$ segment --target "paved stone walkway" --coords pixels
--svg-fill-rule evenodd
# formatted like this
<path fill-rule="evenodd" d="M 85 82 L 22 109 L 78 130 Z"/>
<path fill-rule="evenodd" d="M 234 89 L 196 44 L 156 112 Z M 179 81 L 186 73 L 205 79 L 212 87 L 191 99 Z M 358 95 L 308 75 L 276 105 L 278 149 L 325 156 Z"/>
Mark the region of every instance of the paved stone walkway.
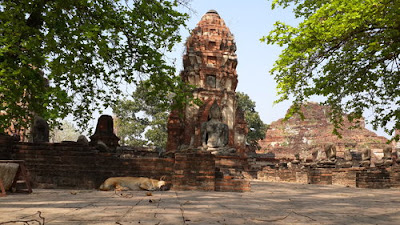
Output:
<path fill-rule="evenodd" d="M 205 192 L 179 191 L 153 192 L 151 196 L 147 196 L 145 191 L 132 191 L 120 193 L 91 190 L 53 190 L 35 189 L 32 194 L 14 194 L 0 198 L 0 224 L 25 224 L 11 221 L 32 221 L 28 224 L 65 224 L 174 224 L 308 224 L 400 224 L 400 189 L 362 189 L 333 186 L 312 185 L 285 183 L 274 183 L 252 182 L 252 191 L 244 193 L 220 192 Z"/>

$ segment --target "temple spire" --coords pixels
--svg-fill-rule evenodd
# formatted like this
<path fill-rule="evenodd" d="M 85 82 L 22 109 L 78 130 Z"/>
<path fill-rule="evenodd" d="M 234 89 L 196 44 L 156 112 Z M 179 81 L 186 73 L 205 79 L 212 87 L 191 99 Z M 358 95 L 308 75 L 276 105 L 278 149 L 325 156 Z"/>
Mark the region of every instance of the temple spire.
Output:
<path fill-rule="evenodd" d="M 234 37 L 219 14 L 214 10 L 209 10 L 201 19 L 193 30 L 186 43 L 186 51 L 183 60 L 184 69 L 181 74 L 181 77 L 184 82 L 197 87 L 194 92 L 194 97 L 199 98 L 203 103 L 201 107 L 188 105 L 184 111 L 184 118 L 180 120 L 180 125 L 175 124 L 179 119 L 171 114 L 169 122 L 169 140 L 167 146 L 171 151 L 178 146 L 182 146 L 192 148 L 197 148 L 202 146 L 201 125 L 207 121 L 211 112 L 211 105 L 216 104 L 220 110 L 221 118 L 221 123 L 227 125 L 228 141 L 227 146 L 233 148 L 244 148 L 246 131 L 242 129 L 243 121 L 243 117 L 237 114 L 236 91 L 238 80 L 236 69 L 237 64 L 236 47 Z M 181 136 L 178 142 L 176 136 L 180 133 Z M 175 141 L 175 145 L 171 143 Z"/>

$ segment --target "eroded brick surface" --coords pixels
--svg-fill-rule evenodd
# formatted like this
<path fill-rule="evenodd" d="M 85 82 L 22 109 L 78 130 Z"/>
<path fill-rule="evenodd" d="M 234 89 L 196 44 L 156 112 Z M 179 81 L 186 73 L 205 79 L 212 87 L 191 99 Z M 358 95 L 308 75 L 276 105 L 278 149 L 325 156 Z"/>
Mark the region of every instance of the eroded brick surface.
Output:
<path fill-rule="evenodd" d="M 302 110 L 304 117 L 304 121 L 297 114 L 285 122 L 283 118 L 271 123 L 270 127 L 267 132 L 265 139 L 260 141 L 261 148 L 257 153 L 269 153 L 279 159 L 294 159 L 294 154 L 299 153 L 301 157 L 311 159 L 312 157 L 311 153 L 321 148 L 324 143 L 331 143 L 336 144 L 337 156 L 343 157 L 345 149 L 349 149 L 360 152 L 368 146 L 372 151 L 378 154 L 383 154 L 382 151 L 386 144 L 387 140 L 385 137 L 379 136 L 365 128 L 364 120 L 360 121 L 360 129 L 348 129 L 352 124 L 345 120 L 341 131 L 342 139 L 332 133 L 334 127 L 329 121 L 329 108 L 315 103 L 308 103 Z"/>

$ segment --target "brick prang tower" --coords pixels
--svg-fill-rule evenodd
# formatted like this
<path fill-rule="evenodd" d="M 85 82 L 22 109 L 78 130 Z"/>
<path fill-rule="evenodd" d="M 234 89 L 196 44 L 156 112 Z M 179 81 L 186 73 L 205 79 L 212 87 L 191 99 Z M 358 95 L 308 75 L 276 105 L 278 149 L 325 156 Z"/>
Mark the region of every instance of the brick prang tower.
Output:
<path fill-rule="evenodd" d="M 201 135 L 201 124 L 209 119 L 209 111 L 214 102 L 217 103 L 222 113 L 222 122 L 228 125 L 229 131 L 229 137 L 228 146 L 236 149 L 238 153 L 244 153 L 246 150 L 245 141 L 247 133 L 247 125 L 244 119 L 243 113 L 237 109 L 236 96 L 235 92 L 238 82 L 238 78 L 236 70 L 237 63 L 236 48 L 234 37 L 226 25 L 224 21 L 215 10 L 210 10 L 205 14 L 192 32 L 190 37 L 186 40 L 186 51 L 183 57 L 183 63 L 184 69 L 181 73 L 182 80 L 197 87 L 194 93 L 194 97 L 199 98 L 204 104 L 200 106 L 187 105 L 184 110 L 183 117 L 179 117 L 179 112 L 172 112 L 169 118 L 168 125 L 168 136 L 167 151 L 173 151 L 200 147 L 202 142 Z"/>

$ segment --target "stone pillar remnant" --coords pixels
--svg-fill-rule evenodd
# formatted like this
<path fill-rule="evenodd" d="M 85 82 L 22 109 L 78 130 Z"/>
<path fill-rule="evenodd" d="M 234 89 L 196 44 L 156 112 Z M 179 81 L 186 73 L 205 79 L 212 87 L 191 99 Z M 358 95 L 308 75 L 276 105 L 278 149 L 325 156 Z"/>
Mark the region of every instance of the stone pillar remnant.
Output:
<path fill-rule="evenodd" d="M 113 119 L 111 116 L 107 115 L 102 115 L 98 120 L 97 126 L 96 127 L 95 134 L 90 137 L 91 141 L 90 143 L 95 146 L 98 145 L 103 145 L 105 144 L 108 148 L 113 149 L 120 145 L 118 143 L 120 139 L 114 134 Z"/>
<path fill-rule="evenodd" d="M 46 120 L 39 116 L 35 116 L 34 118 L 34 122 L 31 130 L 31 134 L 32 142 L 37 143 L 45 142 L 49 142 L 49 126 Z"/>
<path fill-rule="evenodd" d="M 371 149 L 367 148 L 363 150 L 361 154 L 362 157 L 361 166 L 365 167 L 369 167 L 371 164 L 371 156 L 372 154 Z"/>

